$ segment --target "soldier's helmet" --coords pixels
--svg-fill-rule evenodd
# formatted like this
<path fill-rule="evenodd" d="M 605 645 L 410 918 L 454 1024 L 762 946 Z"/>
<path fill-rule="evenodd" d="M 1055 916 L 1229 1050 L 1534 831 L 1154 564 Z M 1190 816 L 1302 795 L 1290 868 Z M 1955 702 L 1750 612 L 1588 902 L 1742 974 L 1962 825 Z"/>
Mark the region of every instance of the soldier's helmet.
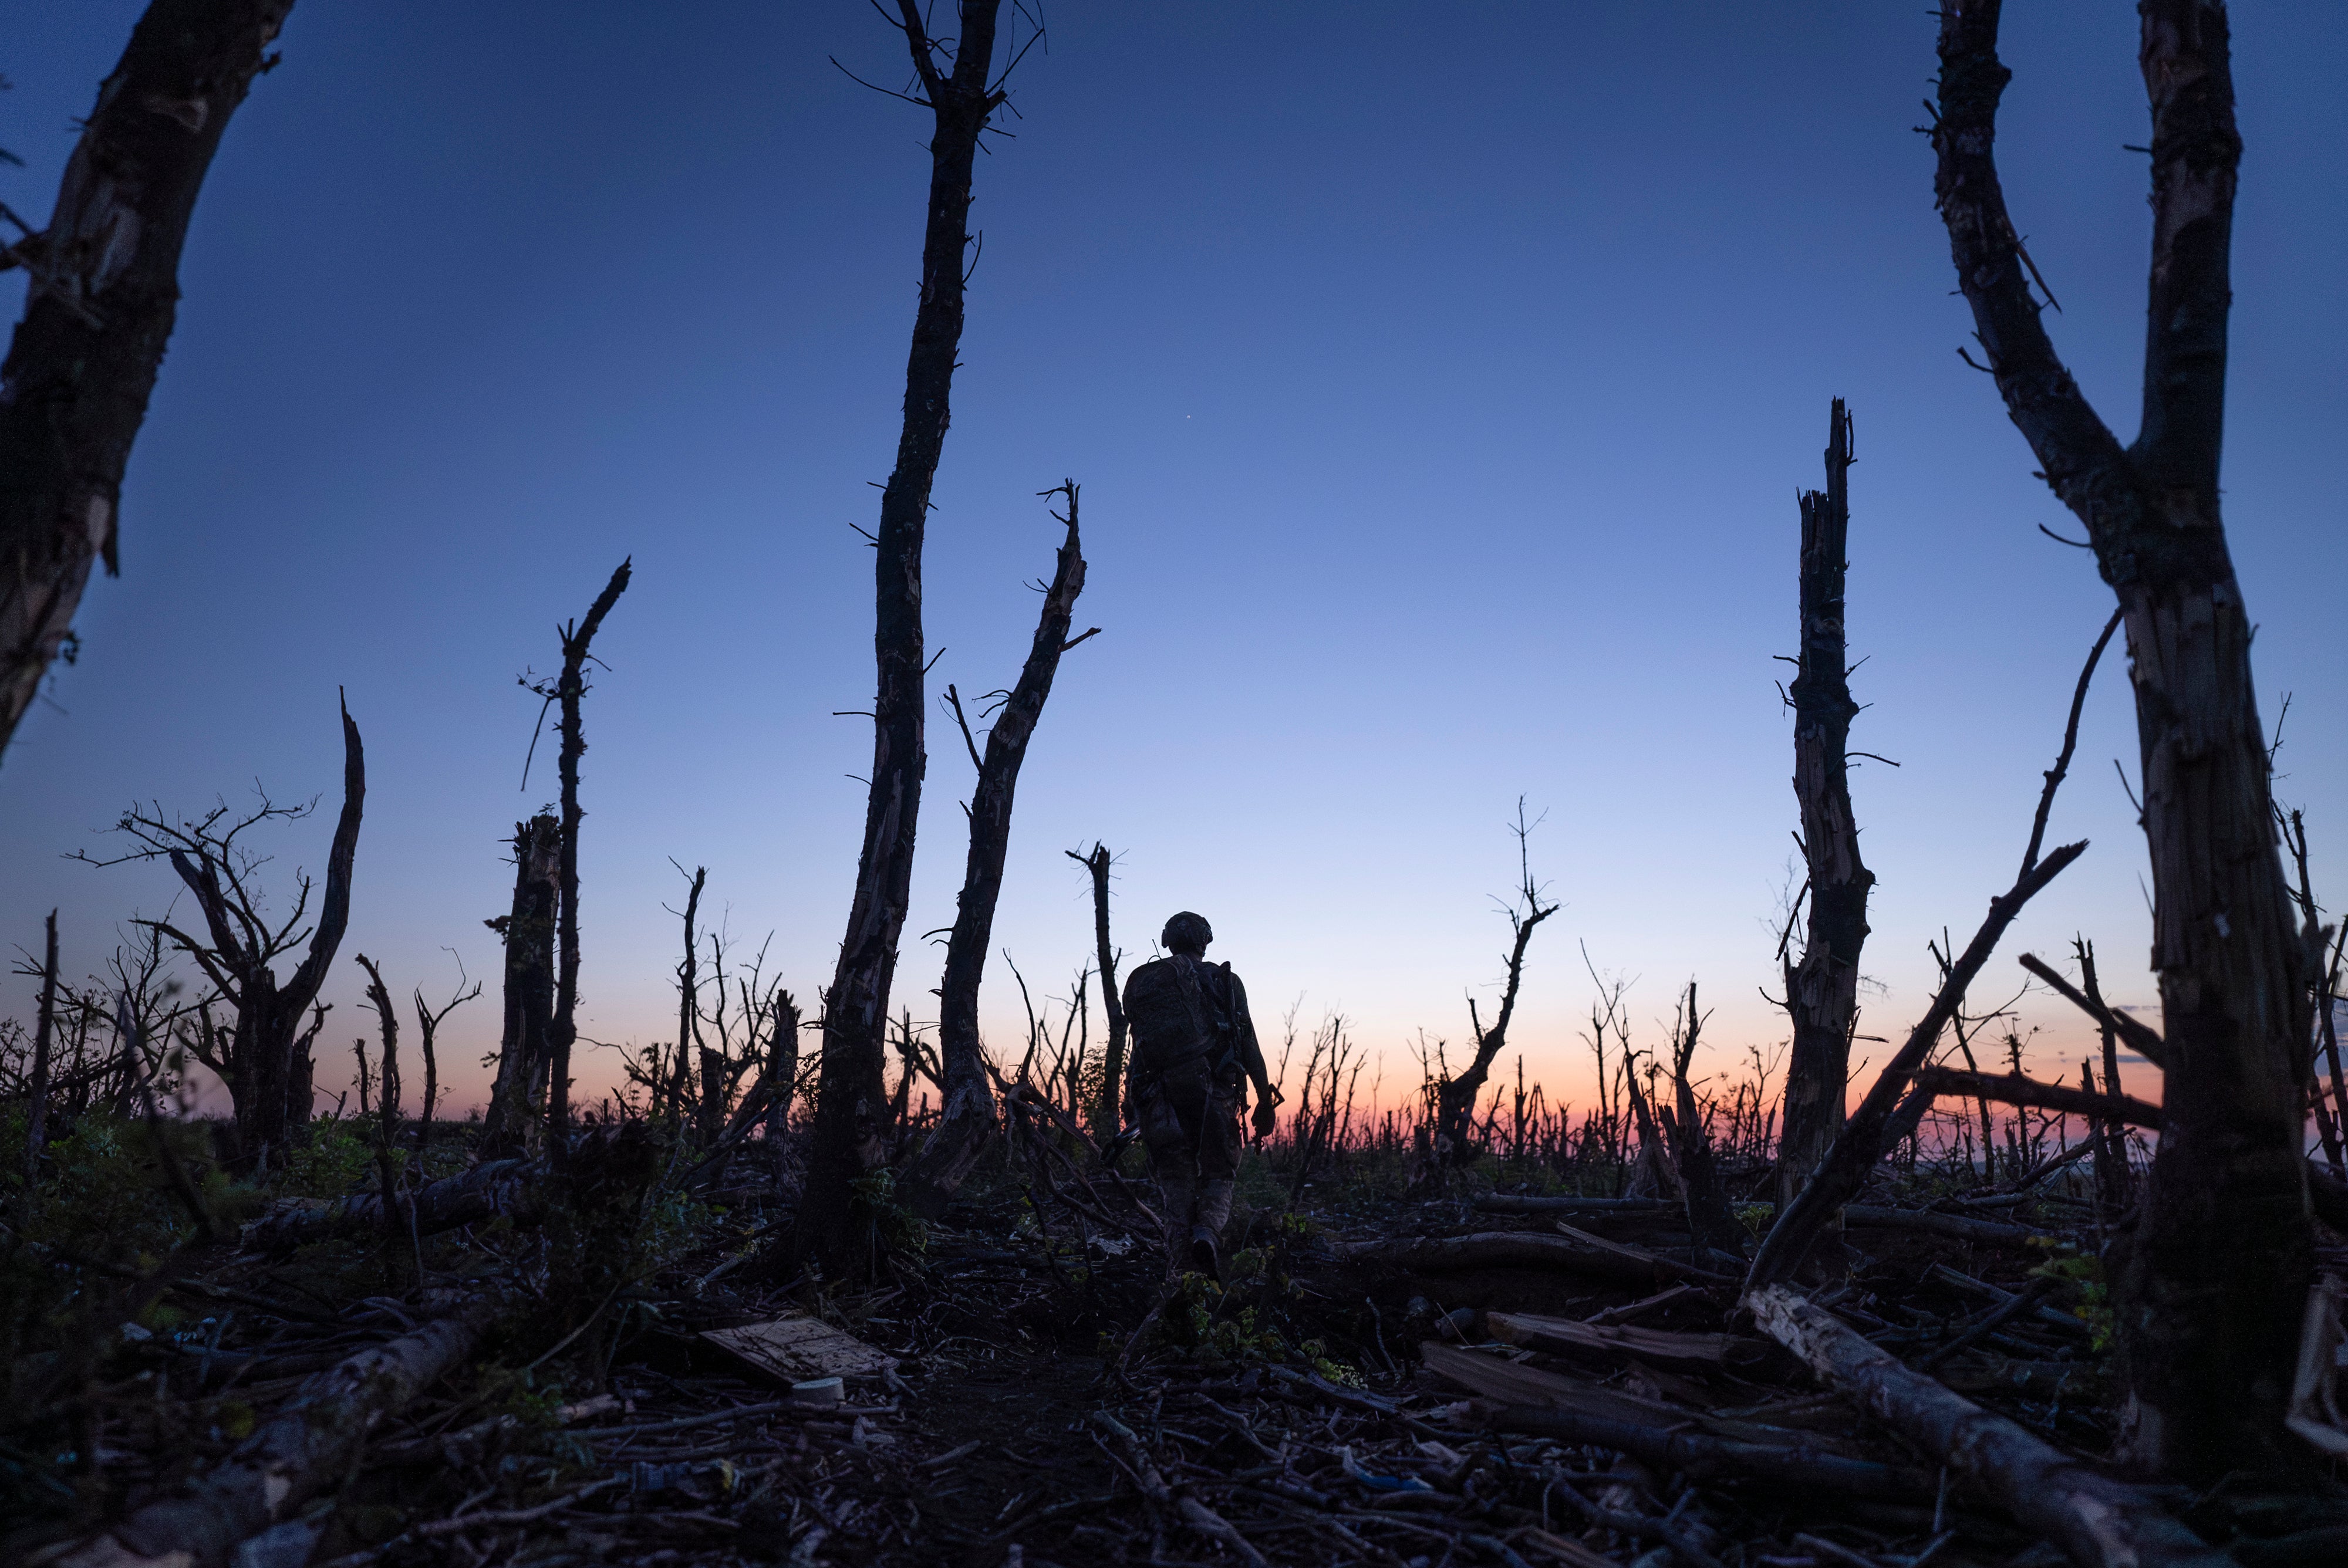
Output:
<path fill-rule="evenodd" d="M 1203 952 L 1213 938 L 1212 928 L 1204 917 L 1193 912 L 1182 911 L 1168 919 L 1161 935 L 1161 945 L 1170 951 Z"/>

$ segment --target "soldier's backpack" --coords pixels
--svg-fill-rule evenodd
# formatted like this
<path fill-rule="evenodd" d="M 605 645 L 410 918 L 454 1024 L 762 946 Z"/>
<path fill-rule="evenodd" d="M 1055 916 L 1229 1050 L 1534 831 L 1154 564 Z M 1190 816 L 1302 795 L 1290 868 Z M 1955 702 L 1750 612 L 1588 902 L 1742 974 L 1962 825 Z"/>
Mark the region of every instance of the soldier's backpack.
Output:
<path fill-rule="evenodd" d="M 1133 1041 L 1133 1066 L 1138 1080 L 1145 1084 L 1164 1077 L 1169 1072 L 1203 1064 L 1210 1074 L 1221 1071 L 1236 1049 L 1235 1030 L 1228 1009 L 1200 972 L 1205 968 L 1176 956 L 1139 966 L 1125 987 L 1124 1009 Z"/>

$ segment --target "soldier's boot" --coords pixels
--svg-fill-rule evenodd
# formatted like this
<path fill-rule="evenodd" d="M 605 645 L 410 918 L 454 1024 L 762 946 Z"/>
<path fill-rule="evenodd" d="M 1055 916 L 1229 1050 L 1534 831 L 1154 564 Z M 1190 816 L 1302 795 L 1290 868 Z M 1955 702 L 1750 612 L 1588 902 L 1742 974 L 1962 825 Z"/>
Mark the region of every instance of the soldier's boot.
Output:
<path fill-rule="evenodd" d="M 1235 1184 L 1228 1179 L 1205 1181 L 1200 1188 L 1196 1217 L 1190 1234 L 1191 1267 L 1220 1280 L 1220 1238 L 1231 1214 Z"/>
<path fill-rule="evenodd" d="M 1161 1213 L 1167 1230 L 1167 1256 L 1169 1280 L 1178 1276 L 1188 1267 L 1191 1267 L 1189 1238 L 1196 1191 L 1194 1176 L 1185 1174 L 1159 1177 L 1163 1205 Z"/>

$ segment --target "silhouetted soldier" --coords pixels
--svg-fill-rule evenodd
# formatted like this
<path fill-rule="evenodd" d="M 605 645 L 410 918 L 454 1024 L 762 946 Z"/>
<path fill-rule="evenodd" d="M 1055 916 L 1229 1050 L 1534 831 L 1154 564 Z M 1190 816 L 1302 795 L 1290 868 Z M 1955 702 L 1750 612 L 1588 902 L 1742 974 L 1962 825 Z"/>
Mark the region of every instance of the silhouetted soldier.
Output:
<path fill-rule="evenodd" d="M 1254 1122 L 1259 1136 L 1268 1135 L 1275 1122 L 1276 1092 L 1270 1083 L 1241 983 L 1227 965 L 1210 965 L 1202 957 L 1213 933 L 1203 917 L 1185 911 L 1168 920 L 1160 939 L 1170 956 L 1139 966 L 1125 984 L 1124 1009 L 1134 1043 L 1128 1109 L 1141 1129 L 1165 1202 L 1170 1267 L 1218 1273 L 1220 1233 L 1229 1218 L 1241 1141 L 1239 1119 L 1247 1081 L 1258 1091 Z"/>

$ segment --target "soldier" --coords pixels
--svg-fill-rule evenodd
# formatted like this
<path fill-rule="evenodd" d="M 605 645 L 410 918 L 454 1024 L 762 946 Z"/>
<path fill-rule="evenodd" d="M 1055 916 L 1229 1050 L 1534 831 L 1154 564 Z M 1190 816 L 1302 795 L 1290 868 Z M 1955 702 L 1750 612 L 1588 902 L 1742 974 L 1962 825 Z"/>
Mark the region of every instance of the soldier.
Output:
<path fill-rule="evenodd" d="M 1128 1086 L 1128 1122 L 1138 1122 L 1164 1194 L 1170 1267 L 1218 1275 L 1220 1234 L 1229 1217 L 1241 1140 L 1239 1120 L 1247 1080 L 1257 1089 L 1254 1126 L 1260 1138 L 1273 1130 L 1278 1093 L 1270 1083 L 1241 984 L 1228 964 L 1210 965 L 1202 956 L 1213 935 L 1204 917 L 1186 910 L 1167 921 L 1160 941 L 1170 956 L 1138 967 L 1126 984 L 1123 1005 L 1135 1046 Z"/>

